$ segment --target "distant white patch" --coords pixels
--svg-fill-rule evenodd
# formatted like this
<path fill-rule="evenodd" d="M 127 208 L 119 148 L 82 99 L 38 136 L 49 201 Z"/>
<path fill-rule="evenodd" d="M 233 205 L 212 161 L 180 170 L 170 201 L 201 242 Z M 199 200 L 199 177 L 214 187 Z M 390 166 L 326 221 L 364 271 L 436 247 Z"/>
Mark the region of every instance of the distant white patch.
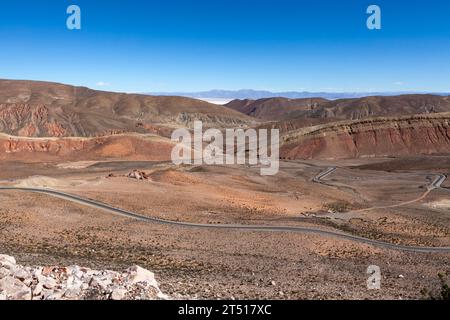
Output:
<path fill-rule="evenodd" d="M 393 83 L 395 84 L 393 85 L 400 86 L 404 85 L 404 82 L 400 81 L 398 81 Z"/>
<path fill-rule="evenodd" d="M 214 98 L 196 98 L 196 99 L 208 102 L 214 104 L 220 105 L 224 105 L 234 100 L 234 99 L 215 98 Z"/>
<path fill-rule="evenodd" d="M 97 82 L 96 86 L 103 87 L 110 86 L 110 83 L 99 81 L 101 82 Z"/>

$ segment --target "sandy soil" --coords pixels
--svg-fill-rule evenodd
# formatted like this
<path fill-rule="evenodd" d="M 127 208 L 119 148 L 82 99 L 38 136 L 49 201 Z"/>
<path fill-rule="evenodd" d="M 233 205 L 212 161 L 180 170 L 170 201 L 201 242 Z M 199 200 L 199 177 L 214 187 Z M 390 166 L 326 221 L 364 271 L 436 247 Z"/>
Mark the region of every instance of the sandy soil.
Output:
<path fill-rule="evenodd" d="M 139 264 L 156 272 L 164 292 L 190 298 L 359 299 L 414 299 L 422 297 L 420 289 L 437 287 L 439 272 L 450 273 L 450 254 L 409 253 L 383 249 L 334 238 L 307 234 L 273 233 L 194 229 L 145 223 L 111 215 L 98 210 L 43 195 L 3 190 L 0 194 L 0 252 L 16 256 L 21 264 L 80 264 L 100 268 L 120 269 L 133 264 Z M 427 168 L 408 170 L 394 168 L 389 159 L 333 162 L 282 162 L 280 174 L 274 177 L 260 177 L 258 168 L 234 167 L 177 167 L 165 162 L 131 162 L 121 161 L 50 164 L 2 163 L 0 173 L 1 184 L 29 187 L 45 187 L 81 195 L 146 215 L 178 221 L 194 222 L 310 226 L 332 230 L 340 230 L 375 239 L 409 245 L 450 246 L 450 213 L 448 205 L 450 194 L 444 190 L 435 190 L 423 199 L 398 207 L 367 210 L 374 207 L 391 206 L 419 199 L 434 176 Z M 382 269 L 382 290 L 368 291 L 366 268 L 374 263 Z M 337 170 L 320 184 L 311 182 L 312 178 L 329 166 L 338 166 Z M 148 173 L 149 180 L 138 181 L 125 176 L 134 168 Z M 389 163 L 389 170 L 384 170 L 382 163 Z"/>

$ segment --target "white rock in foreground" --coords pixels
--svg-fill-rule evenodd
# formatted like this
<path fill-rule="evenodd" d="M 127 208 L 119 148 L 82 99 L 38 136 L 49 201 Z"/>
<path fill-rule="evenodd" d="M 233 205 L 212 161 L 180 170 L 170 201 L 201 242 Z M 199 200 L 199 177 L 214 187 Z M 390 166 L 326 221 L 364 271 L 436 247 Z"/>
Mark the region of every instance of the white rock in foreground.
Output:
<path fill-rule="evenodd" d="M 5 255 L 0 255 L 0 300 L 86 300 L 145 300 L 168 299 L 170 298 L 162 293 L 153 273 L 138 266 L 132 266 L 123 273 L 106 270 L 93 270 L 77 266 L 63 267 L 24 267 L 17 264 L 15 258 Z"/>

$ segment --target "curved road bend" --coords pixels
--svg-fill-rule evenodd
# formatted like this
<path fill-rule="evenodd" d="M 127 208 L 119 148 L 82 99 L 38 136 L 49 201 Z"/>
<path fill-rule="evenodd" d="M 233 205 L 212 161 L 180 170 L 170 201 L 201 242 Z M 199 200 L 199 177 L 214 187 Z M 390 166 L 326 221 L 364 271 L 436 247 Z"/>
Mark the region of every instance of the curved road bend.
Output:
<path fill-rule="evenodd" d="M 418 202 L 422 200 L 428 196 L 432 191 L 437 189 L 442 190 L 446 190 L 442 185 L 448 177 L 443 174 L 439 174 L 427 187 L 425 192 L 419 197 L 415 199 L 408 201 L 392 205 L 384 206 L 379 206 L 373 207 L 352 211 L 352 213 L 358 213 L 375 210 L 395 208 L 400 207 Z M 325 185 L 329 185 L 322 181 L 326 177 L 334 172 L 338 169 L 335 167 L 329 167 L 329 168 L 315 176 L 312 180 L 313 182 Z"/>
<path fill-rule="evenodd" d="M 447 178 L 447 176 L 443 174 L 439 174 L 427 188 L 428 192 L 437 189 L 447 189 L 441 186 L 445 181 Z M 313 182 L 317 183 L 321 183 L 323 184 L 322 180 L 337 170 L 337 167 L 329 167 L 329 168 L 315 176 L 312 180 Z"/>
<path fill-rule="evenodd" d="M 318 183 L 323 183 L 320 181 L 337 170 L 337 168 L 335 167 L 331 167 L 329 168 L 315 176 L 312 180 L 313 182 Z"/>
<path fill-rule="evenodd" d="M 108 205 L 97 201 L 66 193 L 48 189 L 8 187 L 0 187 L 0 191 L 15 191 L 39 193 L 66 200 L 106 211 L 111 213 L 145 222 L 154 223 L 184 227 L 210 229 L 219 229 L 264 232 L 282 232 L 305 233 L 314 234 L 339 238 L 383 248 L 404 251 L 422 253 L 450 253 L 450 247 L 426 247 L 406 246 L 393 244 L 365 238 L 349 234 L 306 227 L 273 226 L 253 225 L 238 225 L 240 224 L 228 225 L 202 224 L 198 223 L 178 222 L 145 216 Z"/>
<path fill-rule="evenodd" d="M 446 180 L 447 176 L 442 174 L 437 175 L 430 185 L 428 185 L 425 192 L 419 197 L 415 199 L 391 205 L 383 206 L 378 206 L 355 210 L 348 213 L 358 213 L 370 211 L 374 210 L 378 210 L 396 208 L 404 206 L 418 202 L 422 200 L 428 196 L 432 191 L 437 189 L 444 190 L 441 186 L 444 181 Z M 337 167 L 331 167 L 314 177 L 312 181 L 318 183 L 325 185 L 330 186 L 321 180 L 337 170 Z"/>

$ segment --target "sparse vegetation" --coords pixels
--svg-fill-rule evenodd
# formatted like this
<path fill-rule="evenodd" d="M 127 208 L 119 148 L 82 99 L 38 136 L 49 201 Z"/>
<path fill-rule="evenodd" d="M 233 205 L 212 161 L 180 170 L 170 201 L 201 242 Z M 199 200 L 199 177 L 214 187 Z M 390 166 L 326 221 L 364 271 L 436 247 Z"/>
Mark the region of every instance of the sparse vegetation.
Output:
<path fill-rule="evenodd" d="M 440 281 L 440 288 L 434 291 L 430 291 L 426 289 L 422 289 L 421 293 L 426 299 L 435 300 L 450 300 L 450 287 L 448 283 L 447 282 L 447 275 L 440 273 L 439 272 L 438 276 Z"/>

